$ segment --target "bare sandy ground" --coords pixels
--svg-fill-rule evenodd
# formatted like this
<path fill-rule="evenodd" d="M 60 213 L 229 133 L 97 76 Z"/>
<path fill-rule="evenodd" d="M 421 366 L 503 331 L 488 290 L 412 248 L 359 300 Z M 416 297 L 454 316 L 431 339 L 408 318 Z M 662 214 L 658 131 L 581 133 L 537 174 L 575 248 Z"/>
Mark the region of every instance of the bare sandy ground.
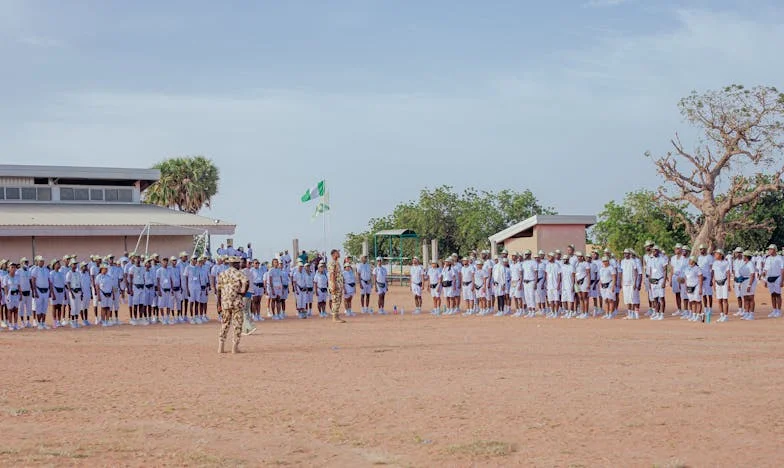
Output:
<path fill-rule="evenodd" d="M 784 320 L 762 319 L 770 310 L 762 305 L 756 322 L 731 321 L 725 324 L 695 324 L 673 319 L 640 322 L 412 316 L 357 317 L 342 325 L 319 319 L 261 322 L 258 333 L 242 340 L 243 355 L 216 354 L 217 324 L 113 328 L 104 329 L 0 332 L 0 433 L 0 465 L 7 466 L 478 466 L 672 466 L 781 466 L 784 455 Z M 395 287 L 389 302 L 412 309 L 404 290 Z"/>

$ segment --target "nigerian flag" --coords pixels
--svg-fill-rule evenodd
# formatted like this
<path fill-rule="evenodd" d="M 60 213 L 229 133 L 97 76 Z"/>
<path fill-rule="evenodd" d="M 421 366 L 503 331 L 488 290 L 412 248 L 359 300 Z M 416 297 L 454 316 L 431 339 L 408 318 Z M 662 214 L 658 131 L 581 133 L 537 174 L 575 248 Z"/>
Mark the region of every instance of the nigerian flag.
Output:
<path fill-rule="evenodd" d="M 324 196 L 326 192 L 326 187 L 325 182 L 326 181 L 322 180 L 313 187 L 309 189 L 302 195 L 301 200 L 304 203 Z"/>
<path fill-rule="evenodd" d="M 314 220 L 320 215 L 324 214 L 330 210 L 329 201 L 329 194 L 326 192 L 323 193 L 323 199 L 319 201 L 314 212 L 312 216 L 312 220 Z"/>

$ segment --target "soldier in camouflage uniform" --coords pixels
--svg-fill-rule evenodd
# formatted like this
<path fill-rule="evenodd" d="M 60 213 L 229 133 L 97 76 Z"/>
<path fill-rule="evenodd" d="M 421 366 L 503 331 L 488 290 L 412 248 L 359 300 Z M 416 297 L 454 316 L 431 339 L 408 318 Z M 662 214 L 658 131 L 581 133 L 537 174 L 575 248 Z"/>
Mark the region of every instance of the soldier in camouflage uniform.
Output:
<path fill-rule="evenodd" d="M 341 323 L 345 323 L 345 321 L 340 318 L 339 314 L 343 296 L 344 285 L 342 271 L 339 260 L 340 254 L 338 250 L 334 249 L 331 252 L 331 260 L 328 266 L 328 275 L 331 300 L 331 311 L 334 322 Z"/>
<path fill-rule="evenodd" d="M 234 335 L 232 353 L 238 353 L 243 321 L 244 296 L 249 287 L 249 282 L 246 276 L 239 270 L 240 258 L 232 255 L 228 260 L 230 268 L 219 274 L 217 281 L 218 310 L 221 314 L 221 326 L 219 338 L 219 353 L 224 353 L 224 343 L 227 337 L 230 325 L 234 323 Z"/>

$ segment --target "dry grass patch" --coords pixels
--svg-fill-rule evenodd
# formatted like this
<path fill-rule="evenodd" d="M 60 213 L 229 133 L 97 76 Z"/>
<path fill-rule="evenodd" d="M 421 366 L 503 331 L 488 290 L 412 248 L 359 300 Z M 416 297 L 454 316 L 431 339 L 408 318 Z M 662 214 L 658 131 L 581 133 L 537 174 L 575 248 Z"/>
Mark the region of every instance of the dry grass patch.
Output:
<path fill-rule="evenodd" d="M 464 455 L 476 458 L 504 457 L 516 452 L 516 447 L 514 444 L 500 441 L 494 441 L 478 440 L 467 444 L 452 445 L 447 448 L 446 452 L 451 455 Z"/>

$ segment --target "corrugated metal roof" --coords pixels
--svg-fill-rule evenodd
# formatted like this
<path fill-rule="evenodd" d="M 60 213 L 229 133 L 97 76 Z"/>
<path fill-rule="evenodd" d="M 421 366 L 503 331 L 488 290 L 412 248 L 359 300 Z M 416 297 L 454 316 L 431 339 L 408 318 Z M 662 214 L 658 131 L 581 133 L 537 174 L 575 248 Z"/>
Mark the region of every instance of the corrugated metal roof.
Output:
<path fill-rule="evenodd" d="M 596 223 L 596 216 L 574 215 L 535 215 L 493 235 L 488 238 L 491 242 L 501 242 L 519 233 L 532 228 L 537 225 L 582 225 L 588 227 Z"/>
<path fill-rule="evenodd" d="M 237 226 L 222 221 L 152 205 L 142 204 L 105 204 L 35 203 L 0 203 L 0 235 L 96 235 L 100 234 L 113 235 L 138 234 L 147 224 L 151 224 L 151 234 L 159 233 L 170 235 L 193 233 L 197 230 L 206 230 L 215 235 L 233 235 Z"/>
<path fill-rule="evenodd" d="M 374 236 L 416 236 L 416 234 L 413 230 L 407 229 L 397 229 L 393 230 L 384 230 L 376 232 Z"/>
<path fill-rule="evenodd" d="M 82 179 L 127 180 L 157 181 L 160 177 L 160 171 L 156 169 L 124 168 L 92 167 L 64 166 L 13 165 L 0 165 L 0 177 L 26 177 Z"/>

